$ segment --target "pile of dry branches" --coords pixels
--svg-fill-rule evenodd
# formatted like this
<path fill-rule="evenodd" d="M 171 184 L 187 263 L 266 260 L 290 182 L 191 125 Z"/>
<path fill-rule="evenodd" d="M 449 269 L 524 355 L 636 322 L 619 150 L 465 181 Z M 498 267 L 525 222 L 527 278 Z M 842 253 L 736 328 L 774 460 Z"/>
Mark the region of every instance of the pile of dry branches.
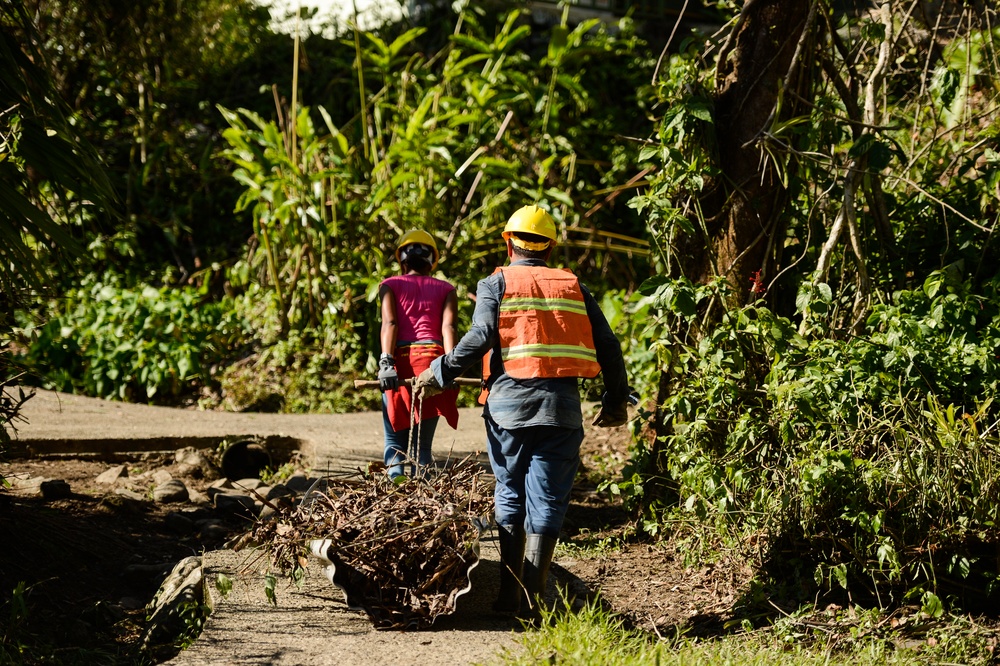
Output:
<path fill-rule="evenodd" d="M 424 480 L 410 480 L 398 487 L 382 474 L 368 475 L 360 480 L 330 480 L 325 493 L 313 491 L 296 506 L 281 508 L 273 519 L 257 524 L 242 543 L 254 543 L 266 551 L 273 567 L 294 578 L 300 577 L 310 552 L 329 564 L 323 572 L 345 592 L 349 607 L 363 609 L 377 628 L 389 629 L 429 627 L 438 616 L 453 613 L 457 598 L 470 587 L 469 573 L 479 561 L 479 536 L 492 510 L 492 490 L 483 483 L 481 466 L 469 458 Z"/>

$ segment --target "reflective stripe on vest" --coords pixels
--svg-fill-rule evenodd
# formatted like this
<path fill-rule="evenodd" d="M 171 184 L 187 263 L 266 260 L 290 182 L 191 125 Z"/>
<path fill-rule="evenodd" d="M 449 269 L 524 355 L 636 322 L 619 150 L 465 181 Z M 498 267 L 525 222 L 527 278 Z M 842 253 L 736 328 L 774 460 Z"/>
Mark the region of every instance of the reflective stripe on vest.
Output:
<path fill-rule="evenodd" d="M 582 292 L 577 277 L 565 270 L 532 266 L 514 266 L 501 269 L 505 282 L 505 291 L 500 306 L 498 326 L 505 372 L 513 378 L 595 377 L 600 372 L 591 326 Z"/>

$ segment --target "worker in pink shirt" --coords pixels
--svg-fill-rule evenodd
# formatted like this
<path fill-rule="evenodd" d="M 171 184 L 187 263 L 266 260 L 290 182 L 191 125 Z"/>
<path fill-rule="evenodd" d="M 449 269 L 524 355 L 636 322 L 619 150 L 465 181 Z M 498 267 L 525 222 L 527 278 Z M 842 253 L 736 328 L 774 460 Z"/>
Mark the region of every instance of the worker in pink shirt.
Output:
<path fill-rule="evenodd" d="M 383 397 L 383 417 L 385 432 L 384 459 L 389 477 L 395 479 L 404 474 L 404 464 L 409 462 L 414 473 L 433 463 L 432 442 L 439 418 L 443 416 L 452 428 L 458 427 L 457 388 L 421 401 L 419 412 L 413 410 L 411 389 L 404 380 L 415 377 L 430 366 L 431 361 L 453 349 L 457 340 L 457 295 L 453 284 L 430 275 L 437 265 L 439 254 L 433 237 L 424 230 L 411 230 L 401 237 L 395 255 L 401 267 L 401 275 L 389 277 L 381 283 L 379 293 L 381 305 L 381 349 L 378 378 Z"/>

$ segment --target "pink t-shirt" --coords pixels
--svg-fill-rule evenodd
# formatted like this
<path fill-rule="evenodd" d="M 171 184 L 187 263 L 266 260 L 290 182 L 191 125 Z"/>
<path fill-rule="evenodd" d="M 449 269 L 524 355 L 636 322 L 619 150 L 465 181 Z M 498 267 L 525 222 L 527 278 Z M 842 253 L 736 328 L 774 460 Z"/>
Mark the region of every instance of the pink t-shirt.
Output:
<path fill-rule="evenodd" d="M 412 275 L 391 276 L 380 283 L 391 291 L 395 299 L 398 326 L 397 343 L 435 340 L 441 341 L 443 312 L 447 295 L 455 289 L 450 283 L 430 276 Z"/>

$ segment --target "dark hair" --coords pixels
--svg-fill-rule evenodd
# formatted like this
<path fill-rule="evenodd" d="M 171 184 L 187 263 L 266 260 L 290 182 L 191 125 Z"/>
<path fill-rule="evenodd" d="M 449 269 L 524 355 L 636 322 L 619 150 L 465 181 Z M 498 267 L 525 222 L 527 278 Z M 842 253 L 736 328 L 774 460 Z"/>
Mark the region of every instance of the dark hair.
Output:
<path fill-rule="evenodd" d="M 552 250 L 551 239 L 540 235 L 522 232 L 510 234 L 519 239 L 532 243 L 539 243 L 549 241 L 551 245 L 543 250 L 531 250 L 517 246 L 516 244 L 512 244 L 512 252 L 520 257 L 527 259 L 536 259 L 547 260 Z"/>

